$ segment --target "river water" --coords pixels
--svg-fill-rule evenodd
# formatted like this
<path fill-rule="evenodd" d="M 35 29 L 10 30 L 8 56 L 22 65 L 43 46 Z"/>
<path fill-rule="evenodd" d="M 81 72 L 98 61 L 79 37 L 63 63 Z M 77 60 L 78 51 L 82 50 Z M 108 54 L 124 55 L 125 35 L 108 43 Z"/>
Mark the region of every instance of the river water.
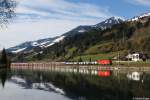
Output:
<path fill-rule="evenodd" d="M 66 73 L 62 73 L 46 71 L 42 71 L 20 70 L 14 70 L 8 71 L 2 70 L 0 73 L 1 84 L 0 89 L 0 99 L 3 100 L 142 100 L 149 100 L 150 94 L 150 74 L 148 73 L 139 73 L 137 72 L 118 74 L 111 72 L 110 76 L 105 77 L 103 76 L 82 74 Z"/>
<path fill-rule="evenodd" d="M 29 88 L 31 89 L 26 89 L 15 83 L 10 81 L 7 81 L 5 87 L 3 88 L 2 86 L 0 90 L 1 91 L 0 94 L 1 99 L 4 100 L 71 100 L 66 97 L 57 93 L 53 92 L 46 91 L 35 89 Z"/>

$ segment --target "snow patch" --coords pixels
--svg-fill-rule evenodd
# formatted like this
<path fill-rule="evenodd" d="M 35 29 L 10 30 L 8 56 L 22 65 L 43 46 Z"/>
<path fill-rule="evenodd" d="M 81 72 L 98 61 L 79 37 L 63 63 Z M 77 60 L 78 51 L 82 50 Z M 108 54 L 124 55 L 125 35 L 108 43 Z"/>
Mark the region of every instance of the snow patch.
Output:
<path fill-rule="evenodd" d="M 59 42 L 65 38 L 65 36 L 62 36 L 58 38 L 53 41 L 55 43 Z"/>
<path fill-rule="evenodd" d="M 28 47 L 23 47 L 25 48 L 17 49 L 16 51 L 12 51 L 12 53 L 18 53 L 26 49 Z"/>
<path fill-rule="evenodd" d="M 129 21 L 138 21 L 138 20 L 143 18 L 146 17 L 150 17 L 150 13 L 147 13 L 143 14 L 139 16 L 134 17 L 128 20 Z"/>
<path fill-rule="evenodd" d="M 82 33 L 86 31 L 87 30 L 82 29 L 77 32 Z"/>
<path fill-rule="evenodd" d="M 138 17 L 141 18 L 142 18 L 150 16 L 150 13 L 146 13 L 140 16 Z"/>
<path fill-rule="evenodd" d="M 44 52 L 42 51 L 38 52 L 41 54 Z"/>
<path fill-rule="evenodd" d="M 38 46 L 40 45 L 36 42 L 34 42 L 33 41 L 32 46 Z"/>
<path fill-rule="evenodd" d="M 40 45 L 44 45 L 50 42 L 51 41 L 47 41 L 40 43 Z"/>
<path fill-rule="evenodd" d="M 55 44 L 56 43 L 51 43 L 49 44 L 43 47 L 47 47 L 46 48 Z"/>
<path fill-rule="evenodd" d="M 112 23 L 112 20 L 109 20 L 109 23 Z M 117 19 L 117 21 L 118 21 L 118 20 Z"/>
<path fill-rule="evenodd" d="M 62 37 L 59 37 L 53 41 L 49 44 L 43 47 L 45 47 L 46 48 L 55 44 L 56 43 L 57 43 L 61 41 L 66 37 L 64 36 L 60 36 Z"/>

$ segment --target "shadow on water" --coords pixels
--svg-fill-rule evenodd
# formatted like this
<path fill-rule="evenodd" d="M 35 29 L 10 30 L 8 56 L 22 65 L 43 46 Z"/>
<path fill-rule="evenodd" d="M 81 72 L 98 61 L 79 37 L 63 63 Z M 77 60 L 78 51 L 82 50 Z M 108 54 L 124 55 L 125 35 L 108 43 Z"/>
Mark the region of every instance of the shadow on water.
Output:
<path fill-rule="evenodd" d="M 113 100 L 131 100 L 135 97 L 149 97 L 150 95 L 150 74 L 145 74 L 144 76 L 144 80 L 143 82 L 139 81 L 135 81 L 131 80 L 128 79 L 125 74 L 119 75 L 119 77 L 114 75 L 112 75 L 109 77 L 101 77 L 97 76 L 85 75 L 69 73 L 62 73 L 52 72 L 44 71 L 46 72 L 34 71 L 36 72 L 25 70 L 27 71 L 23 71 L 19 70 L 21 71 L 13 71 L 13 75 L 23 78 L 26 82 L 26 85 L 21 85 L 27 89 L 32 87 L 34 83 L 44 83 L 44 84 L 47 89 L 45 90 L 50 91 L 54 89 L 48 89 L 48 84 L 46 83 L 50 83 L 52 84 L 56 87 L 63 90 L 66 96 L 76 100 L 112 100 L 113 97 Z M 39 84 L 38 90 L 39 89 L 42 89 Z"/>
<path fill-rule="evenodd" d="M 7 55 L 6 51 L 4 48 L 1 52 L 0 61 L 0 78 L 2 86 L 4 87 L 5 83 L 7 79 L 8 78 L 10 78 L 8 76 L 10 75 L 11 68 L 10 67 L 11 61 Z M 8 75 L 8 74 L 9 74 L 9 75 Z"/>
<path fill-rule="evenodd" d="M 10 76 L 9 76 L 11 71 L 9 66 L 3 66 L 1 67 L 0 68 L 0 77 L 1 83 L 4 88 L 5 84 L 5 83 L 8 78 L 10 78 Z"/>

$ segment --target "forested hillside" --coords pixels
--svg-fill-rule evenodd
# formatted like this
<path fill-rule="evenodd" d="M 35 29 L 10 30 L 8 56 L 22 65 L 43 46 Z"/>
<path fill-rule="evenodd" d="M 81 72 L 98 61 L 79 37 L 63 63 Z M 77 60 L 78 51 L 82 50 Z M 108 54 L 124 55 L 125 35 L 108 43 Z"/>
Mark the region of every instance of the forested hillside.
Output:
<path fill-rule="evenodd" d="M 111 28 L 103 29 L 105 30 L 99 29 L 92 29 L 81 34 L 74 34 L 76 35 L 66 37 L 61 41 L 47 48 L 43 49 L 43 52 L 35 55 L 33 54 L 24 54 L 24 58 L 22 58 L 22 60 L 27 61 L 40 60 L 49 61 L 53 60 L 60 61 L 69 61 L 86 60 L 94 60 L 101 59 L 105 58 L 110 59 L 116 56 L 117 56 L 118 51 L 119 52 L 121 56 L 125 55 L 129 52 L 142 52 L 149 53 L 150 47 L 150 17 L 146 16 L 139 19 L 135 21 L 126 21 L 122 23 L 113 25 Z M 21 59 L 17 59 L 23 54 L 18 54 L 15 58 L 15 60 L 19 60 Z"/>

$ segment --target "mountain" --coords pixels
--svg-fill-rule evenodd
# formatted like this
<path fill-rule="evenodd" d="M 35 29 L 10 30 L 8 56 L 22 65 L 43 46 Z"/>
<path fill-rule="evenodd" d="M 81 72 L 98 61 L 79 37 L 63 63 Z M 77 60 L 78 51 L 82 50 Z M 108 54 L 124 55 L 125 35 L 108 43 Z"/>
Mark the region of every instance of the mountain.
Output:
<path fill-rule="evenodd" d="M 136 21 L 145 20 L 145 18 L 148 19 L 146 18 L 150 18 L 150 13 L 145 13 L 143 14 L 139 15 L 141 16 L 136 16 L 128 20 L 129 21 Z"/>
<path fill-rule="evenodd" d="M 95 25 L 89 25 L 79 26 L 64 34 L 63 35 L 52 38 L 41 39 L 36 41 L 31 41 L 23 43 L 14 47 L 9 48 L 8 47 L 7 52 L 16 53 L 14 54 L 19 53 L 25 53 L 36 52 L 34 51 L 38 52 L 42 51 L 42 49 L 46 48 L 53 45 L 53 44 L 57 43 L 62 40 L 66 37 L 68 37 L 73 36 L 78 34 L 82 34 L 89 31 L 94 29 L 99 30 L 103 30 L 109 28 L 111 28 L 113 25 L 118 24 L 123 22 L 124 21 L 120 18 L 114 17 L 112 17 Z"/>
<path fill-rule="evenodd" d="M 77 34 L 81 34 L 86 32 L 92 29 L 93 29 L 93 27 L 89 25 L 90 26 L 86 25 L 83 25 L 85 26 L 79 26 L 64 34 L 62 35 L 67 36 L 73 36 Z"/>
<path fill-rule="evenodd" d="M 40 60 L 46 59 L 54 61 L 54 60 L 59 61 L 78 61 L 82 59 L 84 61 L 94 61 L 100 59 L 112 59 L 118 57 L 118 52 L 121 58 L 122 58 L 130 52 L 137 52 L 147 54 L 149 57 L 150 55 L 150 16 L 143 14 L 145 15 L 140 15 L 145 17 L 141 17 L 136 21 L 126 21 L 116 24 L 113 25 L 109 28 L 103 29 L 99 29 L 97 28 L 91 29 L 81 34 L 74 34 L 73 36 L 69 37 L 65 37 L 62 42 L 59 42 L 43 50 L 43 54 L 36 56 L 35 56 L 31 59 L 29 58 L 25 60 L 39 60 L 40 56 L 42 59 Z M 108 23 L 109 21 L 108 20 L 104 23 Z"/>
<path fill-rule="evenodd" d="M 132 52 L 141 52 L 150 55 L 150 17 L 149 13 L 138 16 L 134 17 L 130 20 L 124 21 L 119 18 L 112 17 L 102 22 L 95 25 L 83 26 L 79 26 L 76 28 L 56 38 L 51 40 L 47 45 L 51 45 L 49 46 L 45 46 L 41 48 L 40 42 L 39 41 L 37 46 L 32 48 L 32 52 L 25 53 L 26 54 L 22 55 L 24 52 L 22 52 L 18 53 L 14 56 L 12 61 L 35 61 L 39 60 L 46 61 L 76 61 L 80 60 L 81 62 L 81 59 L 85 61 L 94 61 L 100 59 L 111 59 L 117 57 L 119 51 L 120 57 L 124 57 L 127 53 Z M 28 47 L 28 45 L 23 45 L 22 47 L 24 50 L 24 47 Z M 33 41 L 35 42 L 28 42 L 31 44 L 38 41 Z M 134 22 L 133 19 L 138 19 Z M 56 41 L 57 39 L 57 42 L 53 42 Z"/>
<path fill-rule="evenodd" d="M 23 43 L 14 47 L 12 47 L 8 49 L 7 48 L 7 52 L 16 53 L 14 54 L 22 52 L 27 53 L 33 52 L 37 50 L 37 51 L 41 51 L 40 50 L 48 47 L 60 41 L 65 37 L 63 36 L 56 36 L 58 37 L 50 38 L 42 39 L 35 41 L 31 41 Z"/>
<path fill-rule="evenodd" d="M 111 28 L 113 25 L 122 23 L 123 21 L 124 23 L 124 19 L 122 19 L 118 17 L 112 17 L 104 21 L 93 26 L 91 26 L 97 28 L 95 29 L 99 29 L 99 28 L 103 30 L 109 28 Z"/>
<path fill-rule="evenodd" d="M 78 34 L 84 33 L 89 31 L 93 29 L 100 30 L 104 30 L 108 28 L 111 28 L 113 25 L 118 24 L 124 22 L 124 20 L 118 17 L 112 17 L 108 19 L 106 19 L 106 20 L 99 23 L 95 25 L 89 25 L 79 26 L 72 30 L 64 34 L 66 36 L 72 36 Z"/>

